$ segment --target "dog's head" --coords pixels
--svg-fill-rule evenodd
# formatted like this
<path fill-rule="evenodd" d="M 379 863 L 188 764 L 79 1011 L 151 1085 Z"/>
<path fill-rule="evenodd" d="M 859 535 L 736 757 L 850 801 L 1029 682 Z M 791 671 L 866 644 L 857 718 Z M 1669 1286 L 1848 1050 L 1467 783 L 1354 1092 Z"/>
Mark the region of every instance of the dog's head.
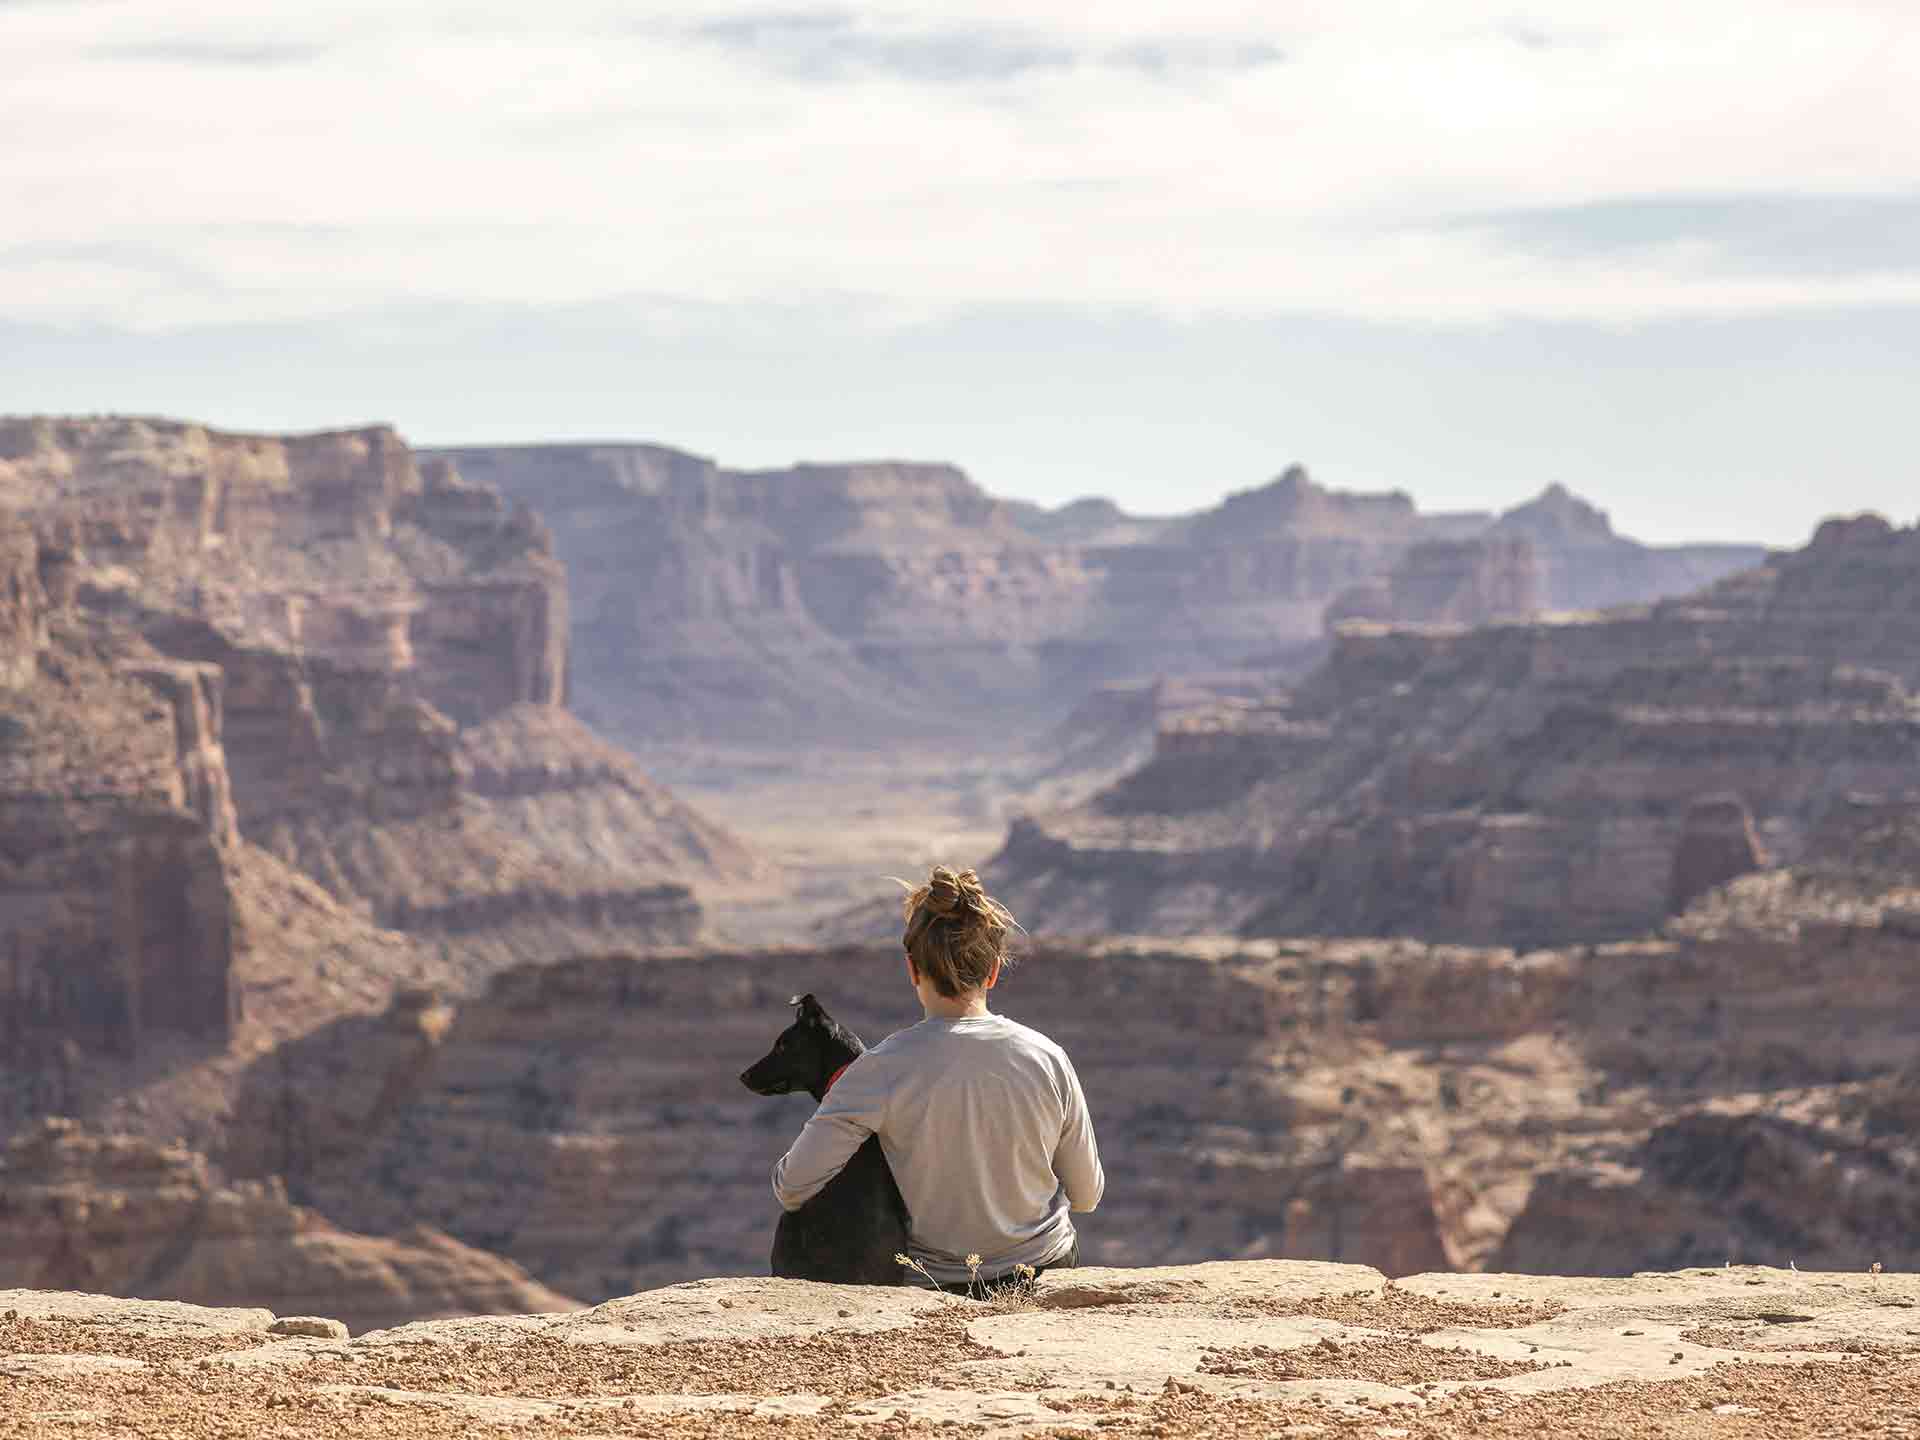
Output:
<path fill-rule="evenodd" d="M 777 1039 L 768 1054 L 740 1075 L 743 1085 L 758 1094 L 772 1096 L 803 1091 L 821 1097 L 832 1074 L 863 1052 L 864 1046 L 850 1030 L 832 1019 L 811 993 L 794 998 L 795 1020 Z"/>

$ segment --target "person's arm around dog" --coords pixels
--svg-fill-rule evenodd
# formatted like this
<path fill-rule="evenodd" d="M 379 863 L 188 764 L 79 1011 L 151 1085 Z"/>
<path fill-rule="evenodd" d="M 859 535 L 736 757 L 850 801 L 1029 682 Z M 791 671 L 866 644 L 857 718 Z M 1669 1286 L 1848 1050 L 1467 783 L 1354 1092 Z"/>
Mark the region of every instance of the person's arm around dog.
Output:
<path fill-rule="evenodd" d="M 877 1066 L 864 1055 L 849 1065 L 835 1082 L 788 1152 L 775 1165 L 772 1176 L 773 1193 L 784 1210 L 796 1211 L 838 1175 L 865 1141 L 880 1128 L 885 1114 L 888 1088 Z"/>

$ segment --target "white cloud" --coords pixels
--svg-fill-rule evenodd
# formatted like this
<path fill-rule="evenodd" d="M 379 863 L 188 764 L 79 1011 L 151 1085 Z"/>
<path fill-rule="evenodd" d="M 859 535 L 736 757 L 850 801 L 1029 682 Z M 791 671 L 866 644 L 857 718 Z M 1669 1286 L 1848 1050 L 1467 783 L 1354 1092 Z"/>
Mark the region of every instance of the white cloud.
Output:
<path fill-rule="evenodd" d="M 1819 229 L 1819 197 L 1920 193 L 1920 20 L 1906 3 L 1573 4 L 1231 3 L 930 3 L 896 0 L 836 6 L 340 3 L 295 12 L 224 0 L 0 4 L 0 51 L 36 56 L 0 87 L 0 317 L 167 328 L 219 320 L 314 317 L 419 298 L 547 304 L 647 292 L 722 303 L 853 293 L 905 308 L 1034 300 L 1184 310 L 1307 309 L 1391 319 L 1471 321 L 1515 314 L 1609 320 L 1920 300 L 1920 266 L 1733 265 L 1709 231 L 1653 237 L 1646 245 L 1539 253 L 1495 223 L 1462 224 L 1458 217 L 1674 195 L 1801 197 Z"/>

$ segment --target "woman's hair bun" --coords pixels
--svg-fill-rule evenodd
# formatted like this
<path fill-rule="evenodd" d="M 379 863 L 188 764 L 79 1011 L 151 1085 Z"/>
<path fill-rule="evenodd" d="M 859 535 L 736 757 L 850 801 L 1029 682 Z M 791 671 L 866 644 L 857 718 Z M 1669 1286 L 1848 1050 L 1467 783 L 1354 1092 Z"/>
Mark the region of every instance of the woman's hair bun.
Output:
<path fill-rule="evenodd" d="M 1007 936 L 1017 925 L 1012 915 L 986 892 L 974 870 L 934 866 L 923 884 L 914 887 L 898 881 L 908 892 L 904 898 L 905 945 L 917 968 L 930 977 L 942 994 L 952 996 L 980 987 L 991 977 L 996 966 L 1012 962 L 1006 951 Z"/>
<path fill-rule="evenodd" d="M 945 866 L 936 866 L 930 872 L 922 904 L 936 918 L 948 920 L 964 918 L 977 913 L 986 894 L 974 870 L 968 869 L 957 872 Z"/>

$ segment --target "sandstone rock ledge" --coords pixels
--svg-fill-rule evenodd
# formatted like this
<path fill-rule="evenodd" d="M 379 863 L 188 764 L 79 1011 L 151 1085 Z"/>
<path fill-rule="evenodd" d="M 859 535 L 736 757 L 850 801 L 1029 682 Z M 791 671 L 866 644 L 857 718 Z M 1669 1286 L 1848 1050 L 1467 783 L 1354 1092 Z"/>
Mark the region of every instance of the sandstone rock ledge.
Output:
<path fill-rule="evenodd" d="M 442 1436 L 516 1433 L 816 1437 L 870 1424 L 884 1432 L 935 1427 L 996 1435 L 1597 1435 L 1766 1436 L 1920 1432 L 1920 1279 L 1736 1267 L 1603 1279 L 1431 1273 L 1392 1283 L 1367 1266 L 1258 1261 L 1049 1275 L 1031 1301 L 983 1304 L 916 1290 L 874 1290 L 759 1279 L 706 1280 L 665 1287 L 572 1313 L 423 1322 L 348 1339 L 271 1337 L 271 1313 L 36 1291 L 0 1291 L 0 1434 Z"/>

